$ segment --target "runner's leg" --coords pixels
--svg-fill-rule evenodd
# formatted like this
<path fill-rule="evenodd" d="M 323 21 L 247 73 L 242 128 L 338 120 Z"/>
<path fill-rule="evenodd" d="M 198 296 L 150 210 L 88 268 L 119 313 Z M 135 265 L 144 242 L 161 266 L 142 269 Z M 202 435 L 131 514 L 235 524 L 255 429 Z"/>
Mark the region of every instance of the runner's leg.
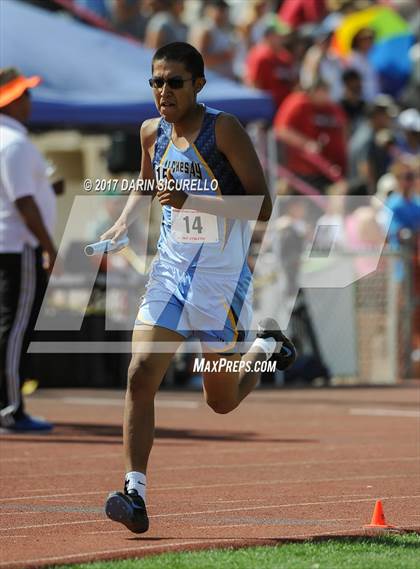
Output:
<path fill-rule="evenodd" d="M 210 353 L 204 353 L 205 361 L 218 362 L 221 358 L 225 358 L 230 362 L 235 362 L 242 361 L 245 365 L 249 362 L 251 370 L 247 371 L 245 366 L 239 371 L 204 372 L 203 376 L 203 388 L 206 402 L 215 412 L 224 414 L 229 412 L 236 408 L 245 397 L 255 388 L 259 381 L 260 377 L 260 372 L 253 371 L 254 365 L 257 361 L 262 362 L 267 361 L 267 356 L 261 348 L 253 346 L 242 358 L 239 354 L 235 354 L 224 356 L 220 354 Z"/>
<path fill-rule="evenodd" d="M 135 329 L 133 333 L 133 353 L 128 372 L 128 377 L 124 416 L 124 447 L 126 472 L 136 471 L 146 473 L 147 464 L 154 438 L 154 398 L 173 356 L 180 344 L 184 341 L 184 337 L 176 332 L 162 327 L 144 325 Z M 166 353 L 152 353 L 154 342 L 172 342 L 172 349 Z"/>

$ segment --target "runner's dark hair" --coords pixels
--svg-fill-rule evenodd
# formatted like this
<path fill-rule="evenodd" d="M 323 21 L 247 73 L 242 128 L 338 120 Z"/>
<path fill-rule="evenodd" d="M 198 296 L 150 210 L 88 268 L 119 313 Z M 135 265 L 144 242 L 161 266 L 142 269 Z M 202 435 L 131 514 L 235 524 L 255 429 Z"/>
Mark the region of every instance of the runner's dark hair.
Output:
<path fill-rule="evenodd" d="M 154 62 L 163 60 L 183 63 L 187 71 L 190 72 L 194 79 L 204 77 L 204 64 L 203 57 L 197 49 L 191 45 L 185 42 L 174 42 L 163 46 L 156 51 L 152 60 L 152 73 L 153 71 L 153 66 Z"/>

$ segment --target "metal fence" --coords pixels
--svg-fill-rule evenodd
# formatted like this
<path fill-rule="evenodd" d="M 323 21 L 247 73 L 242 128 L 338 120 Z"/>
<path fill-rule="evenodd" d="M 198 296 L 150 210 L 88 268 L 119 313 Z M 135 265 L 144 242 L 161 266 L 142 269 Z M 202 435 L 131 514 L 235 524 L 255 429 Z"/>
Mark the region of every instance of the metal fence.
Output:
<path fill-rule="evenodd" d="M 306 317 L 302 319 L 302 310 L 295 311 L 290 321 L 289 333 L 303 339 L 301 349 L 314 352 L 319 351 L 337 383 L 394 383 L 403 379 L 420 377 L 420 257 L 419 236 L 402 240 L 398 251 L 389 247 L 383 249 L 376 270 L 356 280 L 345 288 L 306 288 L 303 293 L 309 316 L 309 331 Z M 273 200 L 284 192 L 297 194 L 310 200 L 319 205 L 321 210 L 325 209 L 326 199 L 317 189 L 300 179 L 284 167 L 284 146 L 279 143 L 272 128 L 261 123 L 254 123 L 247 128 L 266 172 Z M 256 284 L 257 310 L 259 305 L 269 307 L 274 301 L 280 303 L 281 288 L 273 291 L 273 282 L 282 278 L 277 266 L 273 274 L 258 275 Z M 363 263 L 369 252 L 346 251 L 340 254 L 354 260 L 354 264 Z M 279 217 L 281 213 L 278 208 L 273 215 Z M 315 335 L 315 346 L 311 338 Z"/>
<path fill-rule="evenodd" d="M 404 245 L 397 251 L 385 246 L 375 270 L 345 286 L 333 286 L 337 273 L 353 271 L 356 275 L 362 263 L 370 263 L 370 252 L 340 252 L 320 266 L 318 272 L 323 273 L 322 286 L 317 286 L 317 270 L 309 265 L 307 252 L 302 256 L 300 281 L 310 285 L 305 288 L 301 288 L 297 296 L 292 298 L 286 294 L 283 283 L 286 278 L 280 262 L 260 263 L 268 268 L 266 273 L 257 275 L 255 281 L 255 310 L 257 319 L 268 313 L 287 325 L 287 333 L 298 341 L 301 353 L 310 354 L 324 362 L 330 371 L 333 384 L 392 384 L 404 379 L 415 377 L 418 372 L 417 363 L 419 327 L 418 263 L 412 246 Z M 324 286 L 327 279 L 331 279 L 332 286 Z M 310 273 L 311 279 L 306 278 L 305 272 Z"/>

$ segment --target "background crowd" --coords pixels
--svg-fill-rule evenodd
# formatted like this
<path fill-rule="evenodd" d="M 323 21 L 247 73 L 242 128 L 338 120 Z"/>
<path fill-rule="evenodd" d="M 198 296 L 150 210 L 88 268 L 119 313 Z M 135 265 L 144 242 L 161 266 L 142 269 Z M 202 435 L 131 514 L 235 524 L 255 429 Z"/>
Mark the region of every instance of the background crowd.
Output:
<path fill-rule="evenodd" d="M 418 247 L 420 223 L 420 42 L 420 14 L 416 0 L 186 0 L 47 0 L 40 3 L 55 10 L 64 8 L 75 17 L 90 24 L 125 36 L 154 50 L 171 41 L 189 41 L 203 53 L 206 69 L 250 87 L 260 89 L 270 94 L 274 103 L 273 122 L 262 127 L 273 131 L 276 144 L 275 193 L 288 195 L 295 194 L 348 195 L 368 199 L 359 207 L 334 200 L 330 205 L 319 207 L 309 203 L 302 217 L 313 226 L 318 219 L 339 224 L 351 247 L 366 248 L 378 246 L 386 239 L 395 252 L 403 244 L 412 246 L 413 258 L 411 277 L 416 279 L 410 290 L 418 293 Z M 285 226 L 290 215 L 286 212 L 278 226 Z M 403 281 L 403 270 L 397 273 Z M 39 5 L 39 0 L 26 0 Z M 354 227 L 346 232 L 346 224 Z M 374 195 L 378 200 L 368 201 Z M 418 317 L 413 329 L 417 329 Z"/>
<path fill-rule="evenodd" d="M 410 323 L 405 334 L 405 366 L 396 366 L 400 378 L 416 374 L 420 366 L 419 253 L 420 213 L 420 14 L 416 0 L 145 0 L 19 0 L 48 10 L 62 11 L 63 15 L 140 43 L 153 50 L 173 41 L 189 41 L 203 54 L 207 70 L 249 87 L 269 93 L 273 102 L 272 120 L 256 127 L 275 147 L 274 176 L 272 151 L 262 157 L 271 176 L 271 187 L 276 195 L 311 195 L 325 200 L 309 200 L 305 205 L 292 199 L 280 210 L 272 239 L 273 250 L 280 244 L 276 259 L 285 269 L 285 295 L 296 302 L 292 318 L 301 326 L 296 339 L 303 338 L 302 325 L 311 345 L 310 356 L 305 357 L 305 346 L 301 350 L 300 366 L 290 375 L 311 380 L 322 375 L 327 381 L 331 377 L 304 294 L 298 289 L 302 253 L 311 245 L 315 223 L 333 224 L 338 230 L 338 240 L 353 252 L 382 246 L 386 238 L 389 251 L 409 253 L 410 265 L 400 262 L 390 272 L 397 282 L 401 313 Z M 385 299 L 389 299 L 385 290 L 386 273 L 380 265 L 375 273 L 377 289 L 366 289 L 371 310 L 370 321 L 377 317 L 376 331 L 386 324 Z M 134 171 L 138 168 L 137 132 L 129 139 Z M 98 215 L 89 240 L 99 233 L 98 222 L 108 223 L 114 215 L 112 206 L 102 220 Z M 361 276 L 375 269 L 371 261 L 361 258 L 356 263 Z M 184 359 L 179 365 L 181 379 L 188 377 L 188 363 Z M 358 196 L 362 201 L 337 200 L 337 196 Z M 108 169 L 117 157 L 111 144 Z M 374 306 L 371 301 L 379 291 L 384 298 Z M 366 322 L 361 320 L 356 330 L 366 327 Z M 364 377 L 371 377 L 373 372 L 369 367 Z M 297 253 L 284 257 L 284 250 Z M 366 344 L 363 335 L 354 333 Z M 328 242 L 316 244 L 328 248 Z"/>
<path fill-rule="evenodd" d="M 275 104 L 274 125 L 277 137 L 284 145 L 282 163 L 297 176 L 324 193 L 331 183 L 344 178 L 361 193 L 374 194 L 381 177 L 388 172 L 392 163 L 402 155 L 419 156 L 420 134 L 420 47 L 419 42 L 420 19 L 416 1 L 407 0 L 372 2 L 368 0 L 251 0 L 244 1 L 202 0 L 71 0 L 81 14 L 93 17 L 96 24 L 109 26 L 116 32 L 126 34 L 154 49 L 172 41 L 188 41 L 197 47 L 203 55 L 207 69 L 271 94 Z M 412 45 L 397 54 L 400 58 L 400 68 L 384 70 L 377 62 L 388 56 L 389 43 L 381 40 L 402 35 L 407 37 L 404 46 Z M 352 23 L 351 18 L 372 8 L 392 10 L 391 17 L 361 17 Z M 373 50 L 376 54 L 376 60 L 370 57 Z"/>

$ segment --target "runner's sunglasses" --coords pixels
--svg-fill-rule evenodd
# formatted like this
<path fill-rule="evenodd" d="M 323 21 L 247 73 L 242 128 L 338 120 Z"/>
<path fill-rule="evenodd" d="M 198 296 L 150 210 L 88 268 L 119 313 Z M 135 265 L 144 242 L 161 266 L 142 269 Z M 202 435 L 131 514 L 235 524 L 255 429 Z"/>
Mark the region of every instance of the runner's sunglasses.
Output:
<path fill-rule="evenodd" d="M 149 79 L 149 84 L 151 88 L 158 89 L 162 88 L 166 84 L 172 89 L 181 89 L 186 81 L 194 81 L 194 77 L 186 79 L 178 76 L 175 76 L 167 79 L 160 77 L 153 77 Z"/>

